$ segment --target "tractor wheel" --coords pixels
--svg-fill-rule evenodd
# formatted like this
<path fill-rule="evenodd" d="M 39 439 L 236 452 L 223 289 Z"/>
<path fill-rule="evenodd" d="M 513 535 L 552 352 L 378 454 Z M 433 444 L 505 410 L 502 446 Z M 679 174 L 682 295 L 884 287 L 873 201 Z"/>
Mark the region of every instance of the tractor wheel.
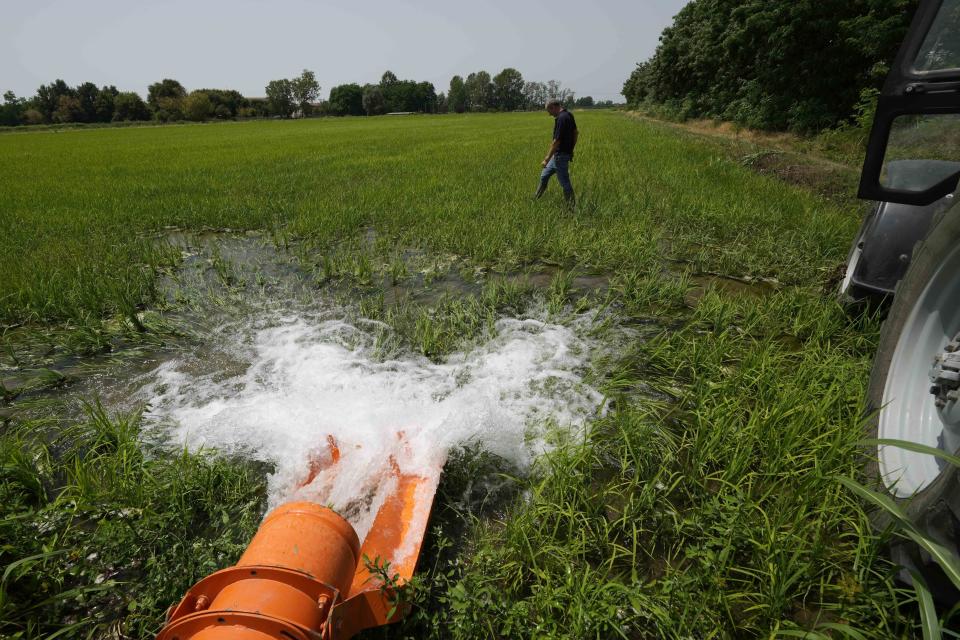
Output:
<path fill-rule="evenodd" d="M 869 437 L 912 441 L 953 453 L 960 449 L 960 208 L 939 214 L 925 239 L 916 246 L 909 270 L 897 286 L 895 297 L 884 325 L 868 388 Z M 905 510 L 912 521 L 932 539 L 960 553 L 960 470 L 936 457 L 891 446 L 881 446 L 868 457 L 867 478 L 874 478 Z M 924 577 L 935 598 L 943 604 L 953 605 L 960 595 L 930 557 L 914 544 L 897 540 L 892 547 L 893 560 Z M 878 526 L 887 524 L 878 516 Z"/>

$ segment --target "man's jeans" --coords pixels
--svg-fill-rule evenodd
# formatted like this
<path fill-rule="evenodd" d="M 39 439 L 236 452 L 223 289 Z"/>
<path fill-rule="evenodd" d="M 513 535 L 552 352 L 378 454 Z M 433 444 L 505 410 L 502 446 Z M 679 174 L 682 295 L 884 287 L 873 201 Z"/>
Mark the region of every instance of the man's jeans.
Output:
<path fill-rule="evenodd" d="M 565 153 L 556 153 L 551 159 L 541 173 L 538 191 L 538 196 L 546 190 L 549 180 L 552 175 L 556 174 L 558 181 L 566 196 L 571 196 L 573 192 L 573 188 L 569 176 L 568 167 L 569 163 L 572 159 L 572 155 Z"/>

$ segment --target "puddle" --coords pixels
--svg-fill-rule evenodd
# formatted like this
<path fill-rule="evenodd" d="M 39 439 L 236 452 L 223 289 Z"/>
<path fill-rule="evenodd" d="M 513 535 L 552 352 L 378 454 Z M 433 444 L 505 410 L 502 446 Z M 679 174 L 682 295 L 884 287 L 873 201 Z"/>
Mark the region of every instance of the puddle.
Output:
<path fill-rule="evenodd" d="M 712 289 L 731 296 L 739 296 L 759 298 L 776 292 L 780 286 L 779 282 L 770 280 L 739 278 L 714 274 L 691 275 L 690 280 L 693 285 L 684 298 L 686 306 L 695 307 L 708 290 Z"/>

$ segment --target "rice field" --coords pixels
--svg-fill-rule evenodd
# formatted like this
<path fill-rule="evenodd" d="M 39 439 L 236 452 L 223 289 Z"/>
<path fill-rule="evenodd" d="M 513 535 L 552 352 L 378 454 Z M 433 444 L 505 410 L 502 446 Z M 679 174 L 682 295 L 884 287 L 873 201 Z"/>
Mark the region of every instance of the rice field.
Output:
<path fill-rule="evenodd" d="M 184 389 L 226 389 L 254 366 L 273 329 L 306 321 L 305 341 L 337 321 L 336 346 L 374 372 L 382 362 L 404 362 L 417 380 L 447 380 L 448 367 L 501 351 L 515 329 L 558 338 L 577 357 L 554 366 L 572 386 L 510 392 L 546 414 L 507 414 L 454 442 L 440 486 L 418 580 L 405 594 L 417 607 L 404 623 L 366 634 L 366 638 L 617 638 L 913 637 L 916 624 L 860 503 L 835 478 L 857 475 L 862 399 L 880 322 L 869 314 L 851 316 L 832 299 L 832 283 L 859 222 L 860 206 L 757 172 L 729 146 L 614 112 L 577 112 L 581 135 L 571 173 L 578 197 L 577 211 L 569 212 L 555 183 L 540 202 L 531 200 L 553 122 L 544 114 L 487 114 L 271 121 L 0 135 L 0 599 L 0 637 L 150 637 L 161 626 L 165 609 L 200 577 L 237 559 L 285 474 L 263 439 L 230 449 L 208 423 L 201 443 L 163 425 L 185 413 L 157 372 L 178 366 L 192 376 Z M 452 372 L 454 396 L 471 382 Z M 522 460 L 510 454 L 519 447 L 540 453 Z M 428 386 L 409 394 L 433 403 Z M 492 380 L 509 374 L 477 365 Z"/>

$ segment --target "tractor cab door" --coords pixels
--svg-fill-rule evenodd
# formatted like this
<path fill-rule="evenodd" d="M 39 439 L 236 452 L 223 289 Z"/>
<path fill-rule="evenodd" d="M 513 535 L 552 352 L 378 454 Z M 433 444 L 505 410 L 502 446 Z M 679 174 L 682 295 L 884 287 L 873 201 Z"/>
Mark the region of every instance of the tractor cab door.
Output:
<path fill-rule="evenodd" d="M 918 10 L 881 93 L 867 151 L 858 196 L 865 199 L 915 205 L 928 205 L 954 192 L 960 180 L 960 0 L 921 0 Z"/>

